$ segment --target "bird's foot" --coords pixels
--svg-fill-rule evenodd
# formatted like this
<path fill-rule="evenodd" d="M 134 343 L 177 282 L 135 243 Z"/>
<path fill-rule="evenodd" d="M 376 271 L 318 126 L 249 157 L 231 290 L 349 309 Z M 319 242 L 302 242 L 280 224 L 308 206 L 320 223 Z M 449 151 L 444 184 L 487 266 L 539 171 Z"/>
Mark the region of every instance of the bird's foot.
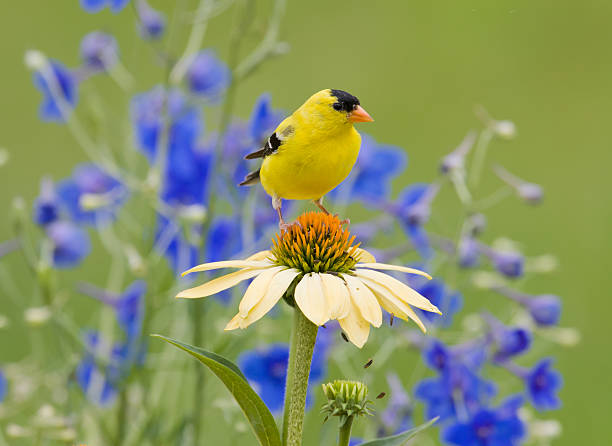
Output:
<path fill-rule="evenodd" d="M 292 223 L 287 223 L 284 221 L 280 221 L 279 224 L 279 229 L 281 232 L 282 233 L 287 232 L 291 227 L 296 226 L 300 227 L 301 228 L 302 226 L 300 222 L 296 220 Z"/>
<path fill-rule="evenodd" d="M 350 219 L 346 218 L 347 219 L 340 220 L 340 225 L 345 225 L 350 226 Z M 334 214 L 334 218 L 335 217 L 339 219 L 340 219 L 340 216 L 338 214 Z"/>

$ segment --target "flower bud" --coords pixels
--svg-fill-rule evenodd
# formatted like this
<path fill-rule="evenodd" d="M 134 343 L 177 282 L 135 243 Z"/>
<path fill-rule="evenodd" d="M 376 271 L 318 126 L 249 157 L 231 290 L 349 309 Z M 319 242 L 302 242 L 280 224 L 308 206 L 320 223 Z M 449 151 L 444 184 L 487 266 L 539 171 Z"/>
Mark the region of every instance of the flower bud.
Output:
<path fill-rule="evenodd" d="M 144 0 L 137 0 L 136 7 L 140 22 L 140 31 L 143 38 L 152 40 L 159 39 L 164 33 L 166 25 L 166 19 L 161 13 L 154 9 Z"/>
<path fill-rule="evenodd" d="M 326 384 L 322 384 L 323 392 L 329 401 L 322 407 L 321 412 L 325 413 L 329 416 L 336 416 L 340 417 L 340 426 L 344 425 L 348 419 L 354 416 L 371 415 L 368 405 L 372 403 L 367 398 L 368 390 L 367 386 L 363 383 L 355 381 L 341 380 L 336 380 Z"/>
<path fill-rule="evenodd" d="M 492 127 L 493 130 L 497 136 L 503 139 L 509 140 L 513 139 L 516 135 L 516 128 L 515 124 L 511 121 L 507 120 L 502 120 L 500 121 L 494 121 Z"/>
<path fill-rule="evenodd" d="M 524 302 L 534 320 L 538 325 L 545 326 L 556 325 L 559 321 L 561 313 L 562 307 L 560 300 L 556 295 L 541 295 L 531 298 L 525 299 Z"/>
<path fill-rule="evenodd" d="M 48 306 L 43 306 L 41 307 L 33 307 L 29 308 L 24 311 L 24 318 L 27 323 L 32 326 L 41 326 L 45 324 L 51 317 L 51 312 Z"/>
<path fill-rule="evenodd" d="M 96 71 L 105 71 L 110 69 L 118 62 L 118 50 L 117 43 L 114 37 L 107 33 L 99 31 L 95 31 L 86 35 L 81 42 L 80 53 L 82 59 L 85 66 Z"/>

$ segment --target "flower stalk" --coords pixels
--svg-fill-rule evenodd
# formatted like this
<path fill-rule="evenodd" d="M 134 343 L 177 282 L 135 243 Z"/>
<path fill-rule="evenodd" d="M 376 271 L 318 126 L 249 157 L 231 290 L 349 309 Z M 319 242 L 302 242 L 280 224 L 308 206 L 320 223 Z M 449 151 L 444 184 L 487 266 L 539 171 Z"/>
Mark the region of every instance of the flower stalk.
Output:
<path fill-rule="evenodd" d="M 352 416 L 347 418 L 343 425 L 340 426 L 339 431 L 338 446 L 348 446 L 350 442 L 351 432 L 354 416 Z"/>
<path fill-rule="evenodd" d="M 286 385 L 283 423 L 282 442 L 283 446 L 298 446 L 302 444 L 303 424 L 309 376 L 312 358 L 318 327 L 305 317 L 297 306 L 294 309 L 294 317 Z"/>

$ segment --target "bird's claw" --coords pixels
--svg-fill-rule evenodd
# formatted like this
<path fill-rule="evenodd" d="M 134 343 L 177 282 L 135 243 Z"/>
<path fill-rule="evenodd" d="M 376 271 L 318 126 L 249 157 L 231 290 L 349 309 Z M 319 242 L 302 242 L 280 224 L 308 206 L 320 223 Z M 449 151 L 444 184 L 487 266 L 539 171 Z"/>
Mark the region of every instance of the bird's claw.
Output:
<path fill-rule="evenodd" d="M 279 222 L 279 230 L 282 232 L 286 232 L 293 226 L 300 226 L 298 227 L 302 228 L 302 226 L 300 222 L 296 220 L 292 223 L 287 223 L 283 221 Z"/>
<path fill-rule="evenodd" d="M 350 226 L 350 220 L 351 219 L 347 218 L 340 221 L 340 225 L 345 225 Z M 339 219 L 341 219 L 340 218 L 339 214 L 334 214 L 334 218 L 335 217 Z"/>

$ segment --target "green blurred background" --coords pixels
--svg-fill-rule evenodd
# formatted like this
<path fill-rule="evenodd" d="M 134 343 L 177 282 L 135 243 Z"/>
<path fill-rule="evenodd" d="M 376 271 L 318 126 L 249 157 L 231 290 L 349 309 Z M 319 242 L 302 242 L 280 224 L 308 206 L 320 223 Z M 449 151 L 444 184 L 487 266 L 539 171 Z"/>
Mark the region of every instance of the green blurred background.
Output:
<path fill-rule="evenodd" d="M 612 199 L 610 110 L 612 95 L 612 3 L 604 1 L 560 2 L 550 0 L 409 2 L 405 1 L 289 1 L 280 36 L 291 44 L 290 54 L 268 62 L 239 88 L 237 114 L 246 118 L 254 101 L 263 90 L 271 92 L 275 106 L 291 110 L 313 92 L 325 88 L 341 88 L 356 94 L 376 121 L 366 129 L 379 141 L 403 146 L 410 156 L 408 169 L 396 186 L 434 178 L 439 158 L 460 142 L 467 130 L 480 126 L 473 112 L 475 104 L 483 104 L 495 118 L 514 120 L 518 129 L 517 141 L 510 143 L 493 142 L 494 157 L 513 172 L 545 187 L 546 199 L 540 208 L 527 207 L 514 198 L 489 213 L 490 232 L 524 242 L 527 254 L 555 253 L 562 261 L 558 271 L 528 283 L 529 292 L 552 292 L 564 297 L 563 325 L 579 327 L 583 341 L 575 348 L 558 352 L 558 366 L 564 374 L 563 409 L 552 415 L 561 419 L 565 433 L 556 445 L 607 444 L 612 436 L 609 408 L 612 368 L 609 321 L 612 262 L 608 253 L 612 245 Z M 116 17 L 107 12 L 90 16 L 79 9 L 77 0 L 24 0 L 0 5 L 0 146 L 10 151 L 10 161 L 0 169 L 0 205 L 6 210 L 17 193 L 30 202 L 37 195 L 40 177 L 50 172 L 56 180 L 68 174 L 76 162 L 85 158 L 63 126 L 39 123 L 37 116 L 39 97 L 23 64 L 24 50 L 35 48 L 74 67 L 78 62 L 78 41 L 88 31 L 101 28 L 118 36 L 124 62 L 144 80 L 143 90 L 160 81 L 162 70 L 147 62 L 153 54 L 136 36 L 132 12 L 128 8 Z M 214 46 L 223 58 L 227 53 L 229 25 L 233 17 L 230 11 L 211 23 L 204 46 Z M 261 38 L 271 4 L 265 1 L 254 5 L 253 41 Z M 98 96 L 113 105 L 121 97 L 110 81 L 97 81 Z M 187 23 L 172 36 L 174 49 L 183 48 Z M 17 355 L 6 347 L 9 338 L 2 335 L 0 363 Z M 0 241 L 11 237 L 7 213 L 0 222 Z M 174 2 L 157 2 L 153 5 L 170 11 Z M 194 2 L 182 1 L 181 6 L 194 10 Z"/>

